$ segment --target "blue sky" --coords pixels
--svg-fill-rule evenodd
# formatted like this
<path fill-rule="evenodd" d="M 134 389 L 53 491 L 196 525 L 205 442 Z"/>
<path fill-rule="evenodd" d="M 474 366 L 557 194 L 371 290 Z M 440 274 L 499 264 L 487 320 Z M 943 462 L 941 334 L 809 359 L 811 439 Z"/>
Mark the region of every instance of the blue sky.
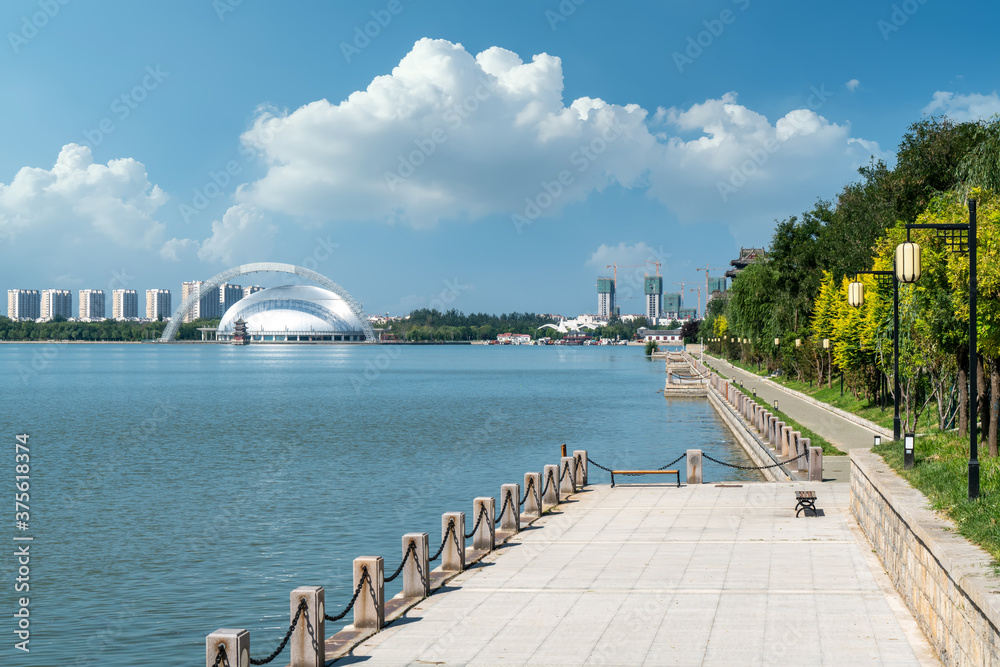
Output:
<path fill-rule="evenodd" d="M 821 197 L 832 198 L 873 155 L 889 159 L 907 126 L 928 112 L 964 120 L 998 112 L 994 34 L 1000 9 L 992 2 L 961 10 L 941 1 L 807 3 L 747 1 L 606 3 L 590 0 L 461 3 L 402 0 L 279 3 L 250 0 L 151 2 L 7 1 L 0 8 L 0 133 L 0 288 L 169 288 L 248 261 L 280 261 L 309 266 L 339 282 L 373 314 L 442 305 L 469 311 L 595 312 L 595 279 L 608 265 L 660 261 L 668 290 L 677 281 L 705 285 L 697 266 L 724 267 L 743 245 L 768 244 L 775 219 L 797 214 Z M 642 268 L 619 272 L 621 296 L 639 293 Z M 638 298 L 621 300 L 622 312 L 641 312 Z M 245 277 L 243 283 L 275 284 L 281 280 Z"/>

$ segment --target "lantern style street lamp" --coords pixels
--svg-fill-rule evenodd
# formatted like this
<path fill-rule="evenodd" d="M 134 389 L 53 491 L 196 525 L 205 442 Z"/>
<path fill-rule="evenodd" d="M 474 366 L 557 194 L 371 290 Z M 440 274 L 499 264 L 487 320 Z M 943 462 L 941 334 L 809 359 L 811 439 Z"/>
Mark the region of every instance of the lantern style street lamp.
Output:
<path fill-rule="evenodd" d="M 898 361 L 899 357 L 899 301 L 898 296 L 900 279 L 899 274 L 899 266 L 897 262 L 895 271 L 861 271 L 857 273 L 848 290 L 848 302 L 851 307 L 861 307 L 864 303 L 864 285 L 857 278 L 861 275 L 875 275 L 882 287 L 888 287 L 891 281 L 893 289 L 894 308 L 893 331 L 893 365 L 894 387 L 894 409 L 893 428 L 894 440 L 898 441 L 901 436 L 900 401 L 900 391 Z M 919 266 L 919 250 L 917 250 L 917 263 Z M 899 251 L 895 260 L 899 261 Z"/>
<path fill-rule="evenodd" d="M 948 248 L 954 252 L 967 252 L 969 257 L 969 307 L 970 311 L 969 328 L 969 397 L 970 451 L 968 467 L 968 498 L 973 501 L 980 496 L 980 469 L 978 457 L 977 390 L 976 364 L 977 355 L 977 204 L 975 199 L 968 199 L 969 223 L 911 223 L 906 225 L 907 241 L 896 248 L 897 268 L 897 280 L 912 283 L 919 279 L 921 271 L 919 245 L 910 241 L 910 229 L 935 229 L 939 238 L 943 238 Z M 900 267 L 899 260 L 904 261 Z"/>
<path fill-rule="evenodd" d="M 774 340 L 774 344 L 777 348 L 779 346 L 780 342 L 780 338 L 776 337 Z"/>

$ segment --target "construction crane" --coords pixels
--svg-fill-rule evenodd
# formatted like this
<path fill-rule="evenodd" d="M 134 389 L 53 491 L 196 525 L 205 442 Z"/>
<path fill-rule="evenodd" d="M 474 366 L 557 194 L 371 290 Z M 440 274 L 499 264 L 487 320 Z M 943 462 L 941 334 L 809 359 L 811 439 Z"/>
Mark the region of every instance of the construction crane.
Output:
<path fill-rule="evenodd" d="M 705 271 L 705 282 L 706 304 L 707 309 L 707 298 L 710 293 L 708 281 L 709 281 L 709 271 L 714 270 L 719 270 L 723 271 L 728 270 L 728 267 L 710 267 L 707 263 L 705 267 L 699 267 L 695 269 L 698 271 Z"/>
<path fill-rule="evenodd" d="M 701 310 L 701 288 L 700 287 L 696 288 L 693 288 L 688 291 L 697 292 L 697 307 L 695 315 L 695 319 L 697 319 L 698 315 Z M 707 307 L 707 301 L 706 304 Z"/>

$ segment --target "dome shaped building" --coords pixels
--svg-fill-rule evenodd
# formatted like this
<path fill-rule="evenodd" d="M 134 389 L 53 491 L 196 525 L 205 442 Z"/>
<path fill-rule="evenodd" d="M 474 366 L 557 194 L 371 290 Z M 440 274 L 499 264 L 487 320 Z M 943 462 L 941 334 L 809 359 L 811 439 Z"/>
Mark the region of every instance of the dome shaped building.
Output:
<path fill-rule="evenodd" d="M 366 338 L 361 321 L 345 300 L 333 292 L 316 286 L 304 285 L 289 285 L 264 289 L 242 299 L 225 312 L 217 328 L 217 339 L 221 341 L 233 341 L 237 322 L 245 323 L 246 337 L 249 342 L 283 343 L 294 342 L 365 342 Z"/>

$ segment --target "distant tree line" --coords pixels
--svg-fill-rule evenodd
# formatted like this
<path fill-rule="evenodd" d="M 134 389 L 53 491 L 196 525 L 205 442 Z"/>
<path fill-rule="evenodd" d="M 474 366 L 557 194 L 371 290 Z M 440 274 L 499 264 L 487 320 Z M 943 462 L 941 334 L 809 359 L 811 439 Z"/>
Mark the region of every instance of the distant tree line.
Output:
<path fill-rule="evenodd" d="M 161 321 L 147 322 L 137 322 L 106 320 L 99 322 L 70 322 L 60 315 L 47 322 L 39 323 L 31 321 L 14 321 L 6 317 L 0 316 L 0 341 L 43 341 L 47 340 L 70 341 L 102 341 L 131 342 L 160 338 L 168 322 Z M 180 326 L 177 338 L 181 340 L 196 340 L 202 337 L 197 327 L 215 327 L 220 323 L 218 319 L 185 323 Z"/>

